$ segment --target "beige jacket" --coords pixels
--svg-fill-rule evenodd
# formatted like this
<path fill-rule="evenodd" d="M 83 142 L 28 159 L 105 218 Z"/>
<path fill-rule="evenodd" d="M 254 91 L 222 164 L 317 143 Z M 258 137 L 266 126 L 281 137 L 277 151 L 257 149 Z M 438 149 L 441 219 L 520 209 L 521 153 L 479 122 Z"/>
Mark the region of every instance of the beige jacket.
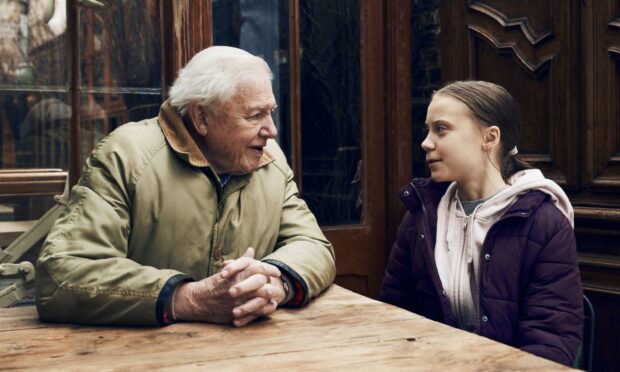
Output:
<path fill-rule="evenodd" d="M 36 292 L 38 313 L 43 320 L 98 324 L 157 324 L 156 305 L 163 287 L 172 278 L 182 273 L 198 281 L 220 271 L 224 260 L 237 258 L 250 246 L 256 249 L 256 257 L 274 263 L 298 281 L 305 293 L 304 303 L 327 287 L 335 277 L 335 260 L 333 250 L 304 201 L 299 198 L 293 175 L 280 148 L 273 140 L 269 141 L 259 168 L 249 175 L 235 176 L 223 187 L 186 129 L 179 114 L 165 102 L 162 106 L 159 117 L 121 126 L 98 144 L 87 161 L 80 182 L 72 189 L 69 204 L 50 232 L 37 262 Z"/>

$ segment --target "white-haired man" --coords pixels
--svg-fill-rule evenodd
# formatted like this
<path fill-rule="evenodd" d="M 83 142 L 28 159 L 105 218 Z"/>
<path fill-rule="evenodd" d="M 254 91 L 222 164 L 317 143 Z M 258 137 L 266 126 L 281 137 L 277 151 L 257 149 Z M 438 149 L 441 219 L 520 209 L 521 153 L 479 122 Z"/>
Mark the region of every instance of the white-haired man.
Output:
<path fill-rule="evenodd" d="M 239 49 L 227 47 L 211 47 L 200 52 L 181 70 L 158 117 L 121 126 L 100 143 L 86 162 L 82 178 L 72 190 L 69 204 L 49 234 L 38 259 L 36 286 L 38 312 L 42 320 L 96 324 L 167 324 L 178 320 L 226 323 L 242 326 L 259 317 L 273 313 L 279 305 L 302 306 L 331 283 L 335 275 L 334 253 L 311 212 L 300 198 L 290 169 L 282 152 L 273 139 L 277 133 L 271 116 L 276 104 L 271 88 L 271 71 L 263 60 Z"/>

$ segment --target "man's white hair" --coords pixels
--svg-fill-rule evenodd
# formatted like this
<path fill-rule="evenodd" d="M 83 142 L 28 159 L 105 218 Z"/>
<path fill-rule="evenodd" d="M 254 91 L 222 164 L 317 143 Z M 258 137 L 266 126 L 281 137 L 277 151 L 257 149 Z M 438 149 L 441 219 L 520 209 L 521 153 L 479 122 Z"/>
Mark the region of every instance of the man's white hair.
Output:
<path fill-rule="evenodd" d="M 179 72 L 178 77 L 173 84 L 169 92 L 169 99 L 170 105 L 176 108 L 181 115 L 185 115 L 187 106 L 192 101 L 197 100 L 215 109 L 221 104 L 227 101 L 235 92 L 238 87 L 244 84 L 248 84 L 265 77 L 260 73 L 265 73 L 268 78 L 272 80 L 272 74 L 268 65 L 264 60 L 241 49 L 225 46 L 213 46 L 203 50 L 195 55 Z"/>

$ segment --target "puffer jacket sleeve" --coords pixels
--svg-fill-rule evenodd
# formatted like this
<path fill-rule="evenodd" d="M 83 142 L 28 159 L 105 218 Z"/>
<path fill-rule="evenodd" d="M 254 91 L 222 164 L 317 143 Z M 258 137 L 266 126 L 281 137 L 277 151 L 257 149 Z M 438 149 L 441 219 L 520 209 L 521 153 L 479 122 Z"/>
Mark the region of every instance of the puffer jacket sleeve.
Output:
<path fill-rule="evenodd" d="M 392 247 L 382 284 L 379 300 L 414 312 L 415 300 L 415 286 L 413 282 L 413 275 L 411 265 L 411 261 L 412 250 L 410 238 L 415 235 L 414 219 L 411 213 L 407 212 L 400 225 L 397 234 L 397 238 Z"/>
<path fill-rule="evenodd" d="M 274 252 L 263 258 L 263 261 L 273 264 L 292 278 L 298 287 L 297 292 L 302 295 L 295 301 L 295 305 L 304 305 L 312 298 L 316 296 L 333 282 L 336 272 L 334 251 L 330 242 L 326 239 L 317 222 L 315 217 L 306 204 L 300 197 L 296 184 L 293 178 L 293 173 L 284 160 L 284 155 L 279 152 L 281 159 L 277 161 L 286 178 L 286 185 L 283 205 L 281 213 L 280 226 L 278 240 Z"/>
<path fill-rule="evenodd" d="M 564 218 L 556 233 L 551 236 L 539 252 L 532 267 L 529 277 L 529 282 L 526 287 L 520 310 L 521 315 L 516 336 L 516 346 L 523 350 L 566 365 L 572 365 L 581 338 L 583 319 L 583 295 L 576 249 L 576 243 L 573 230 L 568 220 Z"/>
<path fill-rule="evenodd" d="M 73 189 L 66 209 L 54 225 L 43 246 L 36 267 L 36 285 L 37 307 L 41 319 L 48 321 L 94 324 L 114 324 L 153 325 L 158 324 L 156 307 L 159 294 L 169 280 L 182 274 L 173 270 L 163 270 L 141 265 L 128 258 L 128 239 L 131 229 L 131 207 L 133 190 L 139 171 L 149 157 L 144 154 L 134 154 L 130 157 L 125 156 L 132 147 L 126 138 L 114 132 L 100 143 L 86 162 L 82 178 Z"/>

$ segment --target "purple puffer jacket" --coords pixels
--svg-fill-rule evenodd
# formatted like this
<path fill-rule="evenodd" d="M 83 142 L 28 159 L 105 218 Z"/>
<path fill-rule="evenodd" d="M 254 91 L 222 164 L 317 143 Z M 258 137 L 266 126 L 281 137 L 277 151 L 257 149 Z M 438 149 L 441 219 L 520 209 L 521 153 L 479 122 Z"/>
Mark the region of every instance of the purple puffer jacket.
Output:
<path fill-rule="evenodd" d="M 522 196 L 488 232 L 480 256 L 480 292 L 479 309 L 480 319 L 475 333 L 566 365 L 572 365 L 581 338 L 583 317 L 582 289 L 574 233 L 569 221 L 553 204 L 547 195 L 539 191 L 531 191 Z M 451 326 L 457 326 L 451 310 L 448 297 L 444 294 L 434 258 L 438 204 L 450 183 L 436 183 L 427 179 L 415 179 L 399 194 L 408 211 L 399 228 L 397 239 L 392 249 L 379 299 Z"/>

